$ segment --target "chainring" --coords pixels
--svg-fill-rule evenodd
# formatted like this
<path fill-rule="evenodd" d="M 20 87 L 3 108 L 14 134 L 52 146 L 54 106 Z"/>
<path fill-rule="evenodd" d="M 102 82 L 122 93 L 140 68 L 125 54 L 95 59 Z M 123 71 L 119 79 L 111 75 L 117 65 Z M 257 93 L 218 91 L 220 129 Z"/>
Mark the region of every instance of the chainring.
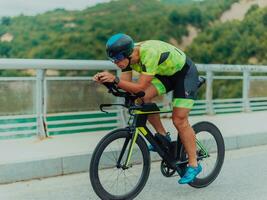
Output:
<path fill-rule="evenodd" d="M 161 173 L 164 175 L 162 176 L 169 177 L 173 176 L 176 172 L 176 170 L 171 168 L 167 165 L 165 161 L 161 161 Z"/>

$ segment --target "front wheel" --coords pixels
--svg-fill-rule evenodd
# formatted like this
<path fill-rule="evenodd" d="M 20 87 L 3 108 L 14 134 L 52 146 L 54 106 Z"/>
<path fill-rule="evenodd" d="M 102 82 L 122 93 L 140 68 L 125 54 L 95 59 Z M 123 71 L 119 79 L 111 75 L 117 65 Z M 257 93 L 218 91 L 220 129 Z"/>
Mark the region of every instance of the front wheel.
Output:
<path fill-rule="evenodd" d="M 200 122 L 192 126 L 194 130 L 196 135 L 197 153 L 198 162 L 202 165 L 202 171 L 192 183 L 189 183 L 189 185 L 196 188 L 200 188 L 205 187 L 212 183 L 220 173 L 224 161 L 225 151 L 225 147 L 223 138 L 219 129 L 213 124 L 209 122 Z M 188 159 L 187 155 L 183 146 L 181 147 L 180 156 L 181 160 L 186 160 Z M 185 172 L 185 166 L 182 171 Z"/>
<path fill-rule="evenodd" d="M 93 153 L 90 165 L 90 180 L 93 188 L 95 192 L 101 199 L 106 200 L 117 200 L 132 199 L 138 195 L 146 184 L 150 171 L 150 157 L 148 149 L 146 144 L 144 140 L 141 136 L 138 136 L 132 152 L 131 157 L 129 164 L 125 166 L 127 156 L 132 139 L 132 135 L 128 129 L 119 129 L 110 133 L 99 142 Z"/>

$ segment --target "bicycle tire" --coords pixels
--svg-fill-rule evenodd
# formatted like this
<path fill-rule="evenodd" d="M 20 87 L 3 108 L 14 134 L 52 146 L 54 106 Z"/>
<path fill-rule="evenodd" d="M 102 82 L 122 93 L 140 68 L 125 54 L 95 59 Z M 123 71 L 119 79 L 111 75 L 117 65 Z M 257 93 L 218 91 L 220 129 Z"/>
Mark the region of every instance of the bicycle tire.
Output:
<path fill-rule="evenodd" d="M 224 140 L 220 131 L 215 125 L 209 122 L 205 121 L 196 124 L 191 127 L 195 130 L 196 137 L 202 132 L 206 132 L 212 135 L 212 136 L 215 140 L 217 149 L 217 159 L 215 165 L 209 175 L 205 177 L 199 178 L 199 176 L 197 176 L 197 177 L 193 182 L 189 183 L 189 185 L 195 188 L 202 188 L 207 186 L 213 182 L 216 179 L 220 172 L 224 161 L 225 153 L 225 149 Z M 180 158 L 185 159 L 186 159 L 186 155 L 184 146 L 182 144 L 180 152 Z M 185 172 L 185 166 L 183 169 L 183 175 Z M 207 159 L 208 158 L 204 158 L 203 160 Z M 203 169 L 204 171 L 204 167 L 202 165 Z"/>
<path fill-rule="evenodd" d="M 149 176 L 151 160 L 150 159 L 150 154 L 148 150 L 147 145 L 143 138 L 139 135 L 136 141 L 136 145 L 140 150 L 142 155 L 143 161 L 143 167 L 141 176 L 134 188 L 129 192 L 125 194 L 115 195 L 117 194 L 112 194 L 104 188 L 99 178 L 99 171 L 98 164 L 99 166 L 99 161 L 104 151 L 108 146 L 108 145 L 117 140 L 125 138 L 130 138 L 132 137 L 128 129 L 118 129 L 111 132 L 102 139 L 98 144 L 94 151 L 91 159 L 89 171 L 90 175 L 90 180 L 93 188 L 95 192 L 101 199 L 106 200 L 116 200 L 133 199 L 141 192 L 145 185 Z"/>

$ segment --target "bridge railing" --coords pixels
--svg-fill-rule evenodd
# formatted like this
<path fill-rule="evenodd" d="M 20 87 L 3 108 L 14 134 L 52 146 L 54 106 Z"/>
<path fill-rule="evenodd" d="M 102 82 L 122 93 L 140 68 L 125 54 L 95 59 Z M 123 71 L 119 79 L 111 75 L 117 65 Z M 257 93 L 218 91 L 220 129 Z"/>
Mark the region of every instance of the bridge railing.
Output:
<path fill-rule="evenodd" d="M 125 123 L 124 118 L 120 109 L 113 109 L 109 115 L 98 112 L 98 104 L 109 101 L 113 102 L 118 100 L 104 95 L 106 90 L 100 86 L 92 82 L 92 76 L 83 76 L 77 75 L 73 76 L 49 75 L 46 73 L 51 70 L 57 70 L 61 71 L 70 70 L 86 70 L 93 71 L 112 70 L 119 75 L 119 71 L 110 61 L 82 60 L 25 59 L 0 59 L 0 70 L 31 70 L 33 76 L 0 76 L 0 138 L 25 137 L 36 135 L 40 137 L 47 137 L 48 135 L 65 134 L 95 131 L 102 130 L 109 130 L 119 126 Z M 211 114 L 231 112 L 247 112 L 259 110 L 267 110 L 267 94 L 259 97 L 254 97 L 251 93 L 251 84 L 255 81 L 259 81 L 258 85 L 264 88 L 264 84 L 260 83 L 267 80 L 267 76 L 263 76 L 267 71 L 266 66 L 198 64 L 198 69 L 202 75 L 206 77 L 207 82 L 202 91 L 202 98 L 197 100 L 191 114 Z M 239 81 L 242 86 L 239 88 L 240 96 L 236 96 L 232 98 L 216 96 L 214 91 L 221 87 L 227 88 L 229 85 L 214 86 L 218 80 L 228 81 L 229 80 Z M 167 106 L 172 96 L 168 95 L 165 98 L 162 105 Z M 61 107 L 62 101 L 66 107 Z"/>
<path fill-rule="evenodd" d="M 206 114 L 212 114 L 230 112 L 247 112 L 261 110 L 267 110 L 267 93 L 265 92 L 267 88 L 267 66 L 245 65 L 232 65 L 210 64 L 198 64 L 198 70 L 204 72 L 205 72 L 207 81 L 206 86 Z M 239 81 L 241 88 L 237 87 L 240 93 L 240 97 L 230 98 L 214 98 L 213 94 L 215 89 L 217 90 L 221 87 L 230 87 L 234 85 L 218 85 L 214 89 L 214 82 L 218 80 L 226 80 Z"/>

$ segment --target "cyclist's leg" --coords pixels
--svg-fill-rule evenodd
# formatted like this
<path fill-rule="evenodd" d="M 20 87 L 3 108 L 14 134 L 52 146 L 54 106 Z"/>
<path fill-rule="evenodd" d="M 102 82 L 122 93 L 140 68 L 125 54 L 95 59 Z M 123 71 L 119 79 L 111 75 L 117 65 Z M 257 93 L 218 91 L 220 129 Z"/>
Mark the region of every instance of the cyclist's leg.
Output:
<path fill-rule="evenodd" d="M 147 103 L 152 102 L 153 98 L 159 95 L 165 94 L 166 90 L 164 86 L 161 82 L 160 80 L 155 77 L 154 78 L 152 81 L 152 83 L 149 88 L 145 91 L 146 95 L 145 94 L 144 101 Z M 168 136 L 165 138 L 170 141 L 171 141 L 171 139 L 170 134 L 167 133 L 160 119 L 160 115 L 158 114 L 154 114 L 152 115 L 148 115 L 148 120 L 152 126 L 153 126 L 157 133 L 158 133 L 164 136 Z M 154 147 L 150 144 L 148 147 L 149 151 L 155 151 Z"/>
<path fill-rule="evenodd" d="M 188 121 L 188 117 L 190 110 L 190 108 L 175 107 L 173 110 L 173 122 L 175 126 L 179 132 L 180 139 L 184 146 L 188 156 L 188 159 L 189 163 L 184 175 L 178 181 L 179 184 L 187 184 L 193 182 L 198 174 L 202 171 L 202 169 L 201 165 L 197 163 L 196 148 L 196 144 L 195 133 Z M 177 106 L 185 106 L 181 104 Z M 183 100 L 187 100 L 189 99 L 185 99 Z"/>
<path fill-rule="evenodd" d="M 169 92 L 169 86 L 170 84 L 167 79 L 161 76 L 158 76 L 153 78 L 152 83 L 149 88 L 145 91 L 146 95 L 145 95 L 144 99 L 146 103 L 151 102 L 152 102 L 153 98 L 154 98 L 157 96 L 159 96 L 165 94 L 168 90 Z M 165 136 L 166 135 L 166 131 L 162 124 L 161 120 L 160 119 L 160 115 L 158 114 L 148 115 L 148 120 L 158 133 Z"/>
<path fill-rule="evenodd" d="M 172 115 L 173 122 L 179 133 L 182 142 L 185 148 L 189 158 L 189 165 L 195 167 L 197 166 L 196 153 L 196 148 L 195 135 L 194 131 L 190 125 L 188 119 L 189 113 L 193 106 L 197 91 L 198 87 L 198 73 L 196 67 L 191 60 L 187 57 L 186 63 L 183 69 L 179 72 L 173 77 L 172 81 L 175 85 L 173 100 L 173 117 Z"/>
<path fill-rule="evenodd" d="M 183 69 L 177 75 L 172 81 L 175 83 L 174 95 L 173 104 L 173 117 L 172 115 L 173 122 L 179 133 L 182 142 L 188 155 L 189 165 L 183 177 L 179 181 L 180 184 L 184 184 L 192 182 L 195 178 L 201 171 L 202 169 L 200 165 L 198 165 L 196 157 L 196 142 L 195 135 L 194 131 L 190 125 L 188 119 L 189 113 L 193 106 L 197 91 L 198 81 L 198 73 L 196 67 L 190 59 L 187 59 L 186 63 Z"/>
<path fill-rule="evenodd" d="M 152 115 L 148 115 L 148 120 L 154 128 L 156 131 L 156 132 L 161 134 L 164 135 L 166 134 L 166 130 L 164 128 L 160 119 L 160 115 L 158 114 L 154 114 Z M 158 92 L 156 88 L 152 83 L 145 91 L 145 95 L 143 99 L 145 103 L 153 102 L 152 101 L 154 97 L 158 96 Z"/>
<path fill-rule="evenodd" d="M 188 155 L 189 161 L 189 165 L 193 167 L 196 167 L 197 165 L 196 154 L 196 146 L 195 135 L 194 131 L 190 125 L 188 120 L 188 116 L 191 108 L 175 107 L 174 106 L 172 118 L 173 122 L 173 123 L 178 131 L 182 142 Z M 181 106 L 183 105 L 179 105 L 177 106 Z"/>

